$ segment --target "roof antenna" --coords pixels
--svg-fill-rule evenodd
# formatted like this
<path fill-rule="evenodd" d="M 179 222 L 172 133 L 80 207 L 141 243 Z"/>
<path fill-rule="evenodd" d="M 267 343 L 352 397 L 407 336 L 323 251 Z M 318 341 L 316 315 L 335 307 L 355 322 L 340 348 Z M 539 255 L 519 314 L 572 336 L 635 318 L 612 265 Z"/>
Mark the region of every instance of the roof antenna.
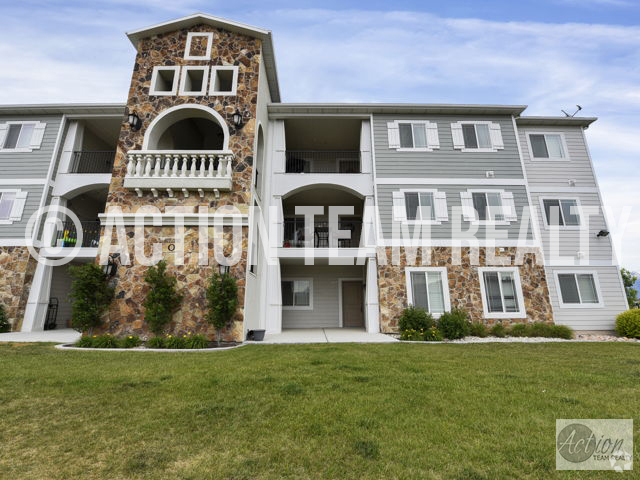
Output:
<path fill-rule="evenodd" d="M 577 109 L 573 114 L 569 114 L 565 111 L 563 110 L 561 110 L 563 114 L 567 117 L 575 117 L 575 116 L 578 112 L 582 110 L 582 108 L 580 105 L 576 105 Z"/>

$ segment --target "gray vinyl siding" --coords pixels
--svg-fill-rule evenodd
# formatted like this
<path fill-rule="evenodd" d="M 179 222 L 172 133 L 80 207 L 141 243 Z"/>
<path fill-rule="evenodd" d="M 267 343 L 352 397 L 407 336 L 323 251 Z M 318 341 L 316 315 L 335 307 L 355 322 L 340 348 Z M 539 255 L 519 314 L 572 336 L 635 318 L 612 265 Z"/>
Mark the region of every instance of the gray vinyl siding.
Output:
<path fill-rule="evenodd" d="M 0 182 L 0 189 L 17 189 L 28 192 L 25 205 L 23 212 L 21 221 L 16 221 L 9 225 L 0 225 L 0 238 L 24 238 L 27 224 L 30 217 L 39 207 L 42 196 L 44 185 L 4 185 Z"/>
<path fill-rule="evenodd" d="M 334 328 L 339 327 L 339 278 L 364 278 L 364 266 L 348 266 L 316 265 L 312 266 L 300 265 L 281 265 L 281 276 L 283 280 L 296 278 L 305 279 L 309 278 L 313 279 L 313 310 L 289 310 L 282 308 L 282 328 Z"/>
<path fill-rule="evenodd" d="M 519 127 L 519 132 L 523 158 L 530 186 L 559 187 L 567 188 L 569 178 L 576 181 L 576 187 L 596 187 L 595 175 L 591 166 L 583 136 L 581 127 L 564 127 L 544 126 L 540 127 L 530 126 Z M 564 135 L 569 155 L 569 160 L 561 160 L 545 161 L 533 160 L 528 141 L 528 134 L 537 132 L 560 133 Z"/>
<path fill-rule="evenodd" d="M 460 192 L 470 189 L 485 190 L 501 190 L 513 192 L 518 220 L 506 225 L 495 226 L 496 231 L 506 231 L 509 240 L 517 240 L 519 235 L 523 208 L 528 205 L 528 200 L 525 187 L 509 185 L 502 186 L 498 185 L 483 186 L 477 185 L 435 185 L 431 184 L 415 185 L 408 185 L 378 185 L 378 194 L 377 201 L 382 232 L 384 239 L 391 239 L 393 232 L 393 191 L 405 190 L 434 189 L 446 193 L 449 221 L 438 225 L 430 225 L 430 238 L 437 240 L 451 239 L 453 234 L 453 208 L 462 206 Z M 480 225 L 475 238 L 486 239 L 486 227 Z M 463 231 L 469 230 L 469 222 L 461 221 Z M 531 224 L 529 223 L 527 239 L 533 239 Z M 408 225 L 408 232 L 413 235 L 414 226 Z"/>
<path fill-rule="evenodd" d="M 599 262 L 613 262 L 611 237 L 599 238 L 595 235 L 601 230 L 606 229 L 605 220 L 597 193 L 582 193 L 574 194 L 565 192 L 551 193 L 540 193 L 534 192 L 530 195 L 539 220 L 541 237 L 547 263 L 551 260 L 552 242 L 558 239 L 558 244 L 555 248 L 560 256 L 575 257 L 578 251 L 585 250 L 580 244 L 580 230 L 570 229 L 559 229 L 557 233 L 547 227 L 541 202 L 541 198 L 549 199 L 558 198 L 576 198 L 582 207 L 598 207 L 599 215 L 589 215 L 589 230 L 587 236 L 589 240 L 588 260 Z M 581 221 L 585 221 L 584 215 Z"/>
<path fill-rule="evenodd" d="M 376 175 L 380 178 L 422 177 L 427 178 L 486 178 L 486 171 L 494 171 L 496 178 L 523 178 L 523 172 L 511 116 L 488 117 L 484 116 L 471 117 L 467 116 L 409 115 L 373 115 L 373 122 Z M 431 152 L 400 152 L 388 147 L 387 123 L 395 120 L 426 120 L 437 123 L 440 148 Z M 453 148 L 451 124 L 460 121 L 490 121 L 500 124 L 505 149 L 494 152 L 462 152 Z"/>
<path fill-rule="evenodd" d="M 613 330 L 615 326 L 615 318 L 617 314 L 627 309 L 626 298 L 620 280 L 620 275 L 617 267 L 563 267 L 553 268 L 548 266 L 546 270 L 551 302 L 553 306 L 555 323 L 567 325 L 576 330 Z M 597 272 L 600 293 L 604 303 L 604 307 L 586 308 L 561 308 L 558 295 L 555 273 L 556 271 L 589 272 Z"/>
<path fill-rule="evenodd" d="M 59 131 L 60 125 L 62 119 L 62 115 L 42 115 L 40 116 L 0 116 L 0 123 L 4 123 L 8 121 L 34 121 L 46 123 L 45 131 L 41 145 L 41 147 L 30 152 L 4 152 L 0 149 L 0 167 L 1 177 L 6 179 L 17 178 L 46 178 L 48 173 Z"/>

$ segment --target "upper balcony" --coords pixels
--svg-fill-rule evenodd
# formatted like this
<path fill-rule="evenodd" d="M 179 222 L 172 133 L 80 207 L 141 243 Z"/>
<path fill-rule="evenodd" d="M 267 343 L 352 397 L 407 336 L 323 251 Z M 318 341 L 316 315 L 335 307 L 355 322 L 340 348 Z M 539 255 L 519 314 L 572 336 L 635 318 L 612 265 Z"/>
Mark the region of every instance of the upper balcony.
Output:
<path fill-rule="evenodd" d="M 68 173 L 77 174 L 112 174 L 116 150 L 106 150 L 102 151 L 98 150 L 78 150 L 73 152 L 70 167 Z"/>
<path fill-rule="evenodd" d="M 352 151 L 347 150 L 339 151 L 287 150 L 286 155 L 285 173 L 295 173 L 330 174 L 337 173 L 354 174 L 361 173 L 360 152 L 356 150 Z"/>

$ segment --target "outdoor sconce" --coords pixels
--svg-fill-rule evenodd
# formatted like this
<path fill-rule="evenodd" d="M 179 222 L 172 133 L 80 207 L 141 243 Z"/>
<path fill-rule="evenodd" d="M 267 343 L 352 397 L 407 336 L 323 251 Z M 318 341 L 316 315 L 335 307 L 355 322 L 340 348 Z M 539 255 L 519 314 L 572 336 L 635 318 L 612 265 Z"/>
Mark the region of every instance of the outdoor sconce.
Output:
<path fill-rule="evenodd" d="M 232 117 L 233 124 L 234 124 L 236 128 L 241 128 L 243 125 L 243 116 L 241 112 L 237 109 L 236 110 Z"/>
<path fill-rule="evenodd" d="M 107 264 L 103 266 L 103 272 L 109 277 L 114 277 L 116 274 L 118 265 L 116 261 L 118 258 L 120 254 L 118 253 L 113 253 L 115 254 L 109 256 Z"/>
<path fill-rule="evenodd" d="M 597 235 L 598 238 L 602 237 L 606 237 L 608 236 L 610 232 L 606 230 L 600 230 Z"/>
<path fill-rule="evenodd" d="M 229 273 L 230 267 L 226 265 L 218 265 L 219 267 L 219 272 L 221 275 L 225 275 Z"/>
<path fill-rule="evenodd" d="M 127 117 L 127 122 L 132 130 L 135 131 L 139 131 L 142 126 L 142 122 L 135 112 L 131 113 L 129 113 Z"/>

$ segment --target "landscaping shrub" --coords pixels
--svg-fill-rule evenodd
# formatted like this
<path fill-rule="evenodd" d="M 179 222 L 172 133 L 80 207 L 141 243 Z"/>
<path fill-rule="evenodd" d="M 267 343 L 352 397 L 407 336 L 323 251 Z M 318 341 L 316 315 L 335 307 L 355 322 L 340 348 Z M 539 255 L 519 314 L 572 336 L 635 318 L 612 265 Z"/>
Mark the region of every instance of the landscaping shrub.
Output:
<path fill-rule="evenodd" d="M 446 339 L 458 339 L 469 335 L 470 329 L 470 323 L 467 317 L 467 313 L 461 309 L 452 309 L 451 312 L 445 312 L 440 317 L 437 325 L 438 329 Z"/>
<path fill-rule="evenodd" d="M 149 338 L 146 343 L 146 347 L 148 348 L 152 348 L 157 349 L 165 348 L 165 339 L 162 337 L 157 336 L 155 337 Z"/>
<path fill-rule="evenodd" d="M 89 336 L 83 335 L 76 341 L 74 345 L 77 347 L 88 348 L 92 348 L 94 345 L 93 337 Z"/>
<path fill-rule="evenodd" d="M 530 333 L 531 329 L 530 329 L 529 325 L 523 323 L 519 323 L 511 326 L 508 330 L 508 335 L 514 337 L 531 337 Z"/>
<path fill-rule="evenodd" d="M 556 338 L 571 339 L 574 335 L 573 330 L 567 326 L 550 324 L 541 322 L 535 322 L 530 324 L 514 324 L 507 330 L 507 334 L 512 337 L 533 337 Z"/>
<path fill-rule="evenodd" d="M 434 326 L 429 329 L 423 332 L 423 340 L 426 341 L 441 341 L 443 340 L 443 336 L 441 332 Z"/>
<path fill-rule="evenodd" d="M 186 336 L 180 336 L 168 335 L 164 340 L 164 348 L 171 349 L 185 349 L 187 344 L 186 340 Z"/>
<path fill-rule="evenodd" d="M 401 340 L 412 341 L 423 341 L 424 335 L 424 330 L 406 329 L 408 330 L 403 330 L 401 333 Z"/>
<path fill-rule="evenodd" d="M 95 264 L 84 264 L 79 266 L 70 266 L 68 270 L 72 278 L 70 298 L 72 302 L 72 315 L 71 322 L 73 328 L 83 333 L 87 332 L 91 333 L 93 329 L 101 324 L 101 317 L 108 307 L 114 296 L 114 289 L 107 284 L 108 277 L 103 271 L 101 267 Z"/>
<path fill-rule="evenodd" d="M 616 332 L 621 336 L 631 338 L 640 338 L 640 309 L 631 309 L 619 314 L 616 318 Z"/>
<path fill-rule="evenodd" d="M 238 289 L 235 278 L 227 273 L 221 275 L 215 272 L 212 277 L 206 293 L 208 305 L 207 321 L 216 328 L 216 338 L 219 344 L 221 336 L 221 332 L 232 320 L 236 312 L 238 304 Z"/>
<path fill-rule="evenodd" d="M 1 303 L 0 306 L 0 333 L 4 333 L 12 331 L 11 330 L 11 325 L 8 320 L 4 307 Z"/>
<path fill-rule="evenodd" d="M 142 340 L 137 336 L 133 335 L 129 335 L 125 337 L 124 337 L 119 340 L 119 347 L 122 348 L 134 348 L 139 346 L 142 344 Z"/>
<path fill-rule="evenodd" d="M 109 334 L 101 335 L 92 337 L 93 343 L 93 348 L 119 348 L 119 342 L 117 338 Z"/>
<path fill-rule="evenodd" d="M 488 336 L 488 329 L 486 325 L 484 323 L 480 322 L 472 322 L 470 325 L 469 334 L 470 336 L 479 337 L 483 338 Z"/>
<path fill-rule="evenodd" d="M 432 316 L 422 308 L 418 308 L 410 305 L 407 309 L 406 307 L 399 319 L 398 324 L 400 331 L 403 332 L 408 330 L 421 331 L 425 331 L 435 326 L 435 322 Z"/>
<path fill-rule="evenodd" d="M 553 337 L 556 338 L 570 339 L 574 338 L 574 334 L 573 330 L 569 327 L 564 325 L 551 325 L 552 329 Z"/>
<path fill-rule="evenodd" d="M 177 282 L 176 278 L 167 274 L 166 270 L 167 266 L 166 262 L 162 260 L 155 266 L 148 269 L 145 275 L 145 280 L 150 288 L 149 292 L 144 303 L 145 309 L 144 319 L 148 324 L 151 331 L 156 335 L 160 335 L 171 320 L 174 313 L 179 306 L 182 300 L 182 296 L 177 293 L 176 286 Z"/>
<path fill-rule="evenodd" d="M 500 323 L 496 323 L 490 330 L 490 335 L 495 337 L 502 338 L 506 337 L 507 332 L 505 327 Z"/>
<path fill-rule="evenodd" d="M 209 343 L 208 339 L 205 335 L 199 334 L 194 335 L 188 335 L 186 341 L 186 348 L 192 349 L 196 349 L 207 348 Z"/>

